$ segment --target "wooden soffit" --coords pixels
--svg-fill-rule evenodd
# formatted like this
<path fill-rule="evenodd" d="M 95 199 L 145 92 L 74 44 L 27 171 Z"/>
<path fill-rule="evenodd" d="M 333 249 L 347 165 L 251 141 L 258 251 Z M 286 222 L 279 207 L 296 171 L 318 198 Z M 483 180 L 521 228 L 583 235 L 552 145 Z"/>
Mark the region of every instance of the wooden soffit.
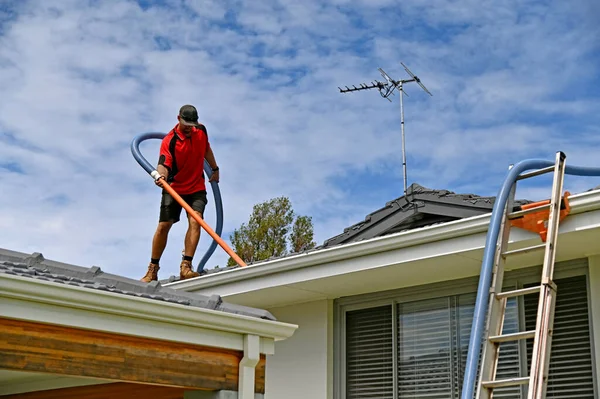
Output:
<path fill-rule="evenodd" d="M 97 378 L 119 381 L 150 384 L 193 389 L 238 391 L 239 363 L 243 356 L 241 351 L 223 349 L 87 330 L 4 318 L 0 318 L 0 369 L 5 369 Z M 264 393 L 266 360 L 263 354 L 256 368 L 255 393 Z"/>

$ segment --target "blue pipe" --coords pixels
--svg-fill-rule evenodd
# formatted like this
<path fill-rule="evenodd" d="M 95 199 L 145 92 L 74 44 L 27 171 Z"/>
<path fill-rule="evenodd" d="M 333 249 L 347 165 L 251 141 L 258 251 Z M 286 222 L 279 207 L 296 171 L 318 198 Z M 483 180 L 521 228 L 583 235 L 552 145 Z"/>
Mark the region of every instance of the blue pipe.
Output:
<path fill-rule="evenodd" d="M 511 188 L 516 182 L 519 175 L 523 172 L 529 170 L 535 170 L 553 166 L 556 162 L 545 160 L 532 159 L 522 161 L 514 165 L 509 171 L 501 188 L 494 204 L 489 227 L 487 235 L 480 276 L 468 349 L 461 399 L 472 399 L 473 395 L 483 332 L 486 312 L 488 304 L 488 295 L 492 277 L 494 257 L 504 210 Z M 565 174 L 581 176 L 600 176 L 600 168 L 573 166 L 565 165 Z"/>
<path fill-rule="evenodd" d="M 142 141 L 149 139 L 162 139 L 167 135 L 163 133 L 153 132 L 148 132 L 136 136 L 132 141 L 130 147 L 134 158 L 147 173 L 151 174 L 155 169 L 143 156 L 139 150 L 139 146 Z M 223 210 L 221 194 L 218 183 L 213 181 L 214 182 L 210 182 L 214 197 L 216 206 L 217 225 L 215 231 L 220 238 L 223 228 Z M 214 252 L 217 246 L 217 242 L 213 239 L 207 251 L 198 264 L 197 271 L 202 274 L 205 264 Z M 206 159 L 204 162 L 204 170 L 210 180 L 212 174 L 212 169 Z"/>

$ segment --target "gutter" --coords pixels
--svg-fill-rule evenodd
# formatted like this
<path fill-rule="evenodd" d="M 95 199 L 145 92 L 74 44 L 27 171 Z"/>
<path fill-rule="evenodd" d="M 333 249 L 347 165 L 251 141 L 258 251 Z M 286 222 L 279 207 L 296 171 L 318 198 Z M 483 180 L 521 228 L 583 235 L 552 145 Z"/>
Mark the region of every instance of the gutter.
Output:
<path fill-rule="evenodd" d="M 408 231 L 362 241 L 344 244 L 329 248 L 311 251 L 243 267 L 206 275 L 186 280 L 165 284 L 165 286 L 186 291 L 194 291 L 229 283 L 261 277 L 283 272 L 354 258 L 397 249 L 426 244 L 479 233 L 486 232 L 490 226 L 491 213 L 445 223 L 438 225 L 424 227 Z M 569 202 L 571 206 L 570 216 L 591 211 L 600 210 L 600 189 L 569 196 Z"/>
<path fill-rule="evenodd" d="M 253 335 L 274 340 L 283 340 L 292 336 L 298 326 L 296 325 L 207 309 L 118 294 L 19 276 L 0 273 L 0 316 L 15 318 L 25 318 L 25 314 L 20 314 L 17 309 L 6 304 L 15 300 L 30 303 L 38 303 L 66 308 L 71 316 L 59 322 L 63 325 L 74 325 L 76 311 L 90 311 L 100 315 L 109 315 L 117 318 L 128 317 L 127 324 L 131 326 L 149 321 L 169 324 L 173 329 L 189 327 L 246 335 Z M 58 315 L 48 315 L 51 323 L 59 323 Z M 76 327 L 92 328 L 87 324 Z M 94 329 L 103 330 L 104 326 Z"/>

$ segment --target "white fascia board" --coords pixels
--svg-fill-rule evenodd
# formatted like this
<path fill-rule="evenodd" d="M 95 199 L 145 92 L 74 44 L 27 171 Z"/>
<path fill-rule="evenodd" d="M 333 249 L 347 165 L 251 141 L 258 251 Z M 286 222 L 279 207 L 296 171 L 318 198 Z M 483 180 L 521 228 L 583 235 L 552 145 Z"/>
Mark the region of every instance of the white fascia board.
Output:
<path fill-rule="evenodd" d="M 191 292 L 243 280 L 267 276 L 297 269 L 340 261 L 387 251 L 420 245 L 486 232 L 489 226 L 491 217 L 491 213 L 473 217 L 388 235 L 367 240 L 340 245 L 334 247 L 307 252 L 230 270 L 209 274 L 191 279 L 164 284 L 172 288 Z M 600 189 L 570 196 L 571 215 L 600 209 Z"/>
<path fill-rule="evenodd" d="M 119 294 L 14 275 L 0 274 L 0 316 L 11 318 L 143 337 L 190 343 L 237 350 L 243 350 L 243 337 L 247 334 L 261 336 L 261 353 L 273 354 L 274 341 L 287 339 L 296 331 L 297 325 L 262 319 L 241 315 Z"/>

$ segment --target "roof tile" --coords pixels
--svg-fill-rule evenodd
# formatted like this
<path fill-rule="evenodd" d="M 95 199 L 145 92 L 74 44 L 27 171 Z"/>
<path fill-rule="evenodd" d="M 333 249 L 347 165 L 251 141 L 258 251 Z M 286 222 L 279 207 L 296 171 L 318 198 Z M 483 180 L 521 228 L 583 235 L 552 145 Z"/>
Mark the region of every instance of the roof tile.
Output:
<path fill-rule="evenodd" d="M 184 305 L 192 307 L 208 309 L 271 320 L 275 320 L 274 316 L 266 310 L 252 308 L 224 302 L 219 295 L 208 296 L 180 291 L 168 287 L 164 287 L 157 280 L 147 284 L 140 281 L 103 272 L 99 266 L 93 266 L 89 268 L 47 260 L 40 253 L 26 254 L 0 248 L 0 273 L 19 276 L 89 289 L 104 291 L 126 296 L 131 296 Z"/>

